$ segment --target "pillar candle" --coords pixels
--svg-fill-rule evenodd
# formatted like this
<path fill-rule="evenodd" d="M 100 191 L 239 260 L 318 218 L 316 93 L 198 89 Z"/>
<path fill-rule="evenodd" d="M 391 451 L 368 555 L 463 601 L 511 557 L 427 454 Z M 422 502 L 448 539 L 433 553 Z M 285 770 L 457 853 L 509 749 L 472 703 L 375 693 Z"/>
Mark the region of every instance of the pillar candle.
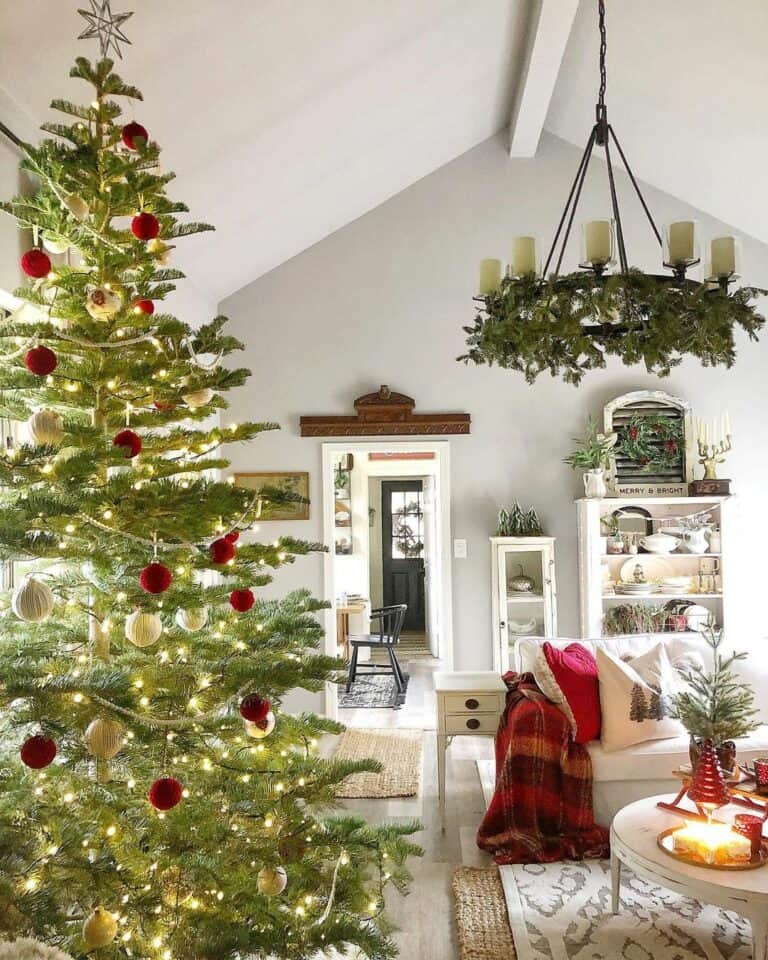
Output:
<path fill-rule="evenodd" d="M 497 259 L 482 259 L 480 265 L 480 275 L 478 293 L 482 297 L 496 292 L 500 286 L 502 269 L 501 261 Z"/>
<path fill-rule="evenodd" d="M 736 238 L 731 235 L 712 239 L 711 246 L 711 276 L 716 277 L 728 277 L 737 272 L 736 265 Z"/>
<path fill-rule="evenodd" d="M 678 221 L 670 224 L 668 228 L 668 262 L 674 264 L 687 263 L 697 259 L 695 239 L 695 221 Z"/>
<path fill-rule="evenodd" d="M 731 431 L 730 418 L 727 410 L 724 415 L 725 425 L 725 431 L 727 436 L 731 436 Z"/>
<path fill-rule="evenodd" d="M 612 237 L 611 222 L 606 220 L 597 220 L 584 223 L 585 259 L 587 263 L 598 264 L 607 264 L 612 258 Z"/>
<path fill-rule="evenodd" d="M 523 275 L 537 272 L 536 242 L 534 237 L 528 236 L 518 236 L 513 241 L 511 263 L 511 272 L 513 276 L 523 276 Z"/>

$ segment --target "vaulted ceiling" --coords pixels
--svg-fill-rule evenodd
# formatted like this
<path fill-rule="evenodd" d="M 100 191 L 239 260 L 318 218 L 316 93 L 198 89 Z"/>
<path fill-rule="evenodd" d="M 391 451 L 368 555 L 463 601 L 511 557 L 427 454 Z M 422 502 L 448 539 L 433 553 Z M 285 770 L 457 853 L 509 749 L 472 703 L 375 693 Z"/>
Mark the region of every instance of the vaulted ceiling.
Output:
<path fill-rule="evenodd" d="M 114 10 L 135 9 L 124 29 L 132 41 L 119 70 L 145 93 L 135 113 L 164 148 L 164 163 L 179 174 L 173 193 L 188 202 L 195 217 L 216 223 L 217 235 L 189 241 L 178 257 L 198 287 L 218 300 L 261 275 L 509 125 L 512 156 L 533 156 L 543 127 L 581 146 L 589 131 L 597 81 L 596 0 L 161 0 L 113 0 Z M 768 2 L 760 0 L 609 0 L 609 110 L 638 176 L 768 242 L 768 125 L 764 118 L 768 63 L 762 48 L 768 32 Z M 27 139 L 49 114 L 51 97 L 87 95 L 66 74 L 75 55 L 97 56 L 96 43 L 75 40 L 83 25 L 75 0 L 0 0 L 0 118 Z"/>

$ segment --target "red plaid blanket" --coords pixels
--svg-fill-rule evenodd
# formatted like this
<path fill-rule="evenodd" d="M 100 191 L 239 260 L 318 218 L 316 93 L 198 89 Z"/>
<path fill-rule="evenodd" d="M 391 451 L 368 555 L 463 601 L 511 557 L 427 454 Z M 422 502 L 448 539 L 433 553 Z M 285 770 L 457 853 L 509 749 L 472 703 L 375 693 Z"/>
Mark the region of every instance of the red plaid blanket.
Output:
<path fill-rule="evenodd" d="M 603 858 L 608 854 L 608 832 L 594 822 L 592 799 L 592 781 L 591 760 L 585 747 L 573 742 L 568 721 L 564 714 L 541 693 L 531 674 L 507 674 L 504 678 L 509 690 L 495 742 L 496 764 L 496 784 L 494 796 L 477 834 L 477 846 L 493 854 L 498 864 L 548 862 L 568 859 Z"/>

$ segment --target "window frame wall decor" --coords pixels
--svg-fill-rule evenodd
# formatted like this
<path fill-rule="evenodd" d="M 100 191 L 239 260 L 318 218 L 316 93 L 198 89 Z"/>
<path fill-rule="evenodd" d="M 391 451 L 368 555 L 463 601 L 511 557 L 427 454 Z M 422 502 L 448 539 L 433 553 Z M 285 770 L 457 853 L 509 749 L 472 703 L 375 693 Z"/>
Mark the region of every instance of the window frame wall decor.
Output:
<path fill-rule="evenodd" d="M 606 435 L 617 433 L 617 442 L 610 452 L 606 478 L 610 495 L 626 497 L 687 496 L 694 473 L 693 424 L 692 407 L 688 401 L 662 391 L 640 390 L 621 395 L 608 402 L 603 408 L 603 429 Z M 625 432 L 632 428 L 632 418 L 647 416 L 662 423 L 679 423 L 678 431 L 669 431 L 670 441 L 678 445 L 679 470 L 652 463 L 647 467 L 622 455 L 622 445 Z M 651 441 L 651 446 L 662 451 L 665 440 Z"/>

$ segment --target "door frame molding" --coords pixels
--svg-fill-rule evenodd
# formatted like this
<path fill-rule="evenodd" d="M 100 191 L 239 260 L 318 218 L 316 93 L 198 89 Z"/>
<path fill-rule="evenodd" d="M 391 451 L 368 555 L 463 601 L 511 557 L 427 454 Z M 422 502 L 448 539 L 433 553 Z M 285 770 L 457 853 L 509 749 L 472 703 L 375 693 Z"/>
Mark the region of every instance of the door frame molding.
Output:
<path fill-rule="evenodd" d="M 453 670 L 454 654 L 452 592 L 451 531 L 450 442 L 445 440 L 403 441 L 392 439 L 385 441 L 363 441 L 331 442 L 322 444 L 322 485 L 323 539 L 329 550 L 324 554 L 323 575 L 323 596 L 333 604 L 336 597 L 333 548 L 334 526 L 334 496 L 332 472 L 333 456 L 343 453 L 364 454 L 383 451 L 397 453 L 409 453 L 429 450 L 435 452 L 438 462 L 437 480 L 438 484 L 436 503 L 439 565 L 441 584 L 440 596 L 441 658 L 446 670 Z M 325 654 L 336 656 L 336 616 L 332 605 L 325 613 Z M 325 715 L 335 720 L 338 713 L 338 685 L 327 683 L 325 693 Z"/>

